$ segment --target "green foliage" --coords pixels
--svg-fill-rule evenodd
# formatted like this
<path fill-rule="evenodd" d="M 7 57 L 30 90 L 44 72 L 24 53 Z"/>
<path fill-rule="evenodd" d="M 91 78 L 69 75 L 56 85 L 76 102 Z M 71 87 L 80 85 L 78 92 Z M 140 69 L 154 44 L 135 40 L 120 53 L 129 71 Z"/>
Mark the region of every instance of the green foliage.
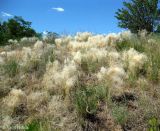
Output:
<path fill-rule="evenodd" d="M 156 31 L 158 33 L 160 33 L 160 25 L 158 25 Z"/>
<path fill-rule="evenodd" d="M 158 23 L 159 12 L 158 5 L 158 0 L 131 0 L 131 2 L 123 2 L 124 7 L 122 9 L 118 9 L 118 11 L 116 13 L 116 17 L 119 21 L 118 25 L 120 26 L 118 27 L 129 29 L 132 31 L 130 32 L 136 33 L 140 30 L 144 30 L 145 29 L 149 32 L 153 32 L 156 27 L 157 27 Z"/>
<path fill-rule="evenodd" d="M 6 24 L 5 24 L 1 22 L 0 25 L 0 45 L 4 45 L 9 39 L 9 32 L 7 27 Z"/>
<path fill-rule="evenodd" d="M 150 64 L 151 69 L 149 73 L 150 79 L 155 82 L 157 82 L 159 80 L 159 76 L 160 62 L 160 57 L 159 59 L 160 55 L 155 56 L 154 57 L 152 56 L 151 60 L 150 58 L 151 66 Z"/>
<path fill-rule="evenodd" d="M 37 34 L 35 30 L 31 28 L 31 22 L 26 21 L 21 17 L 16 16 L 12 18 L 7 21 L 1 22 L 0 25 L 0 45 L 2 45 L 6 44 L 9 39 L 18 39 L 18 40 L 22 38 L 23 37 L 31 37 L 39 35 L 40 34 Z"/>
<path fill-rule="evenodd" d="M 38 131 L 40 127 L 39 123 L 36 121 L 34 121 L 28 125 L 28 129 L 25 130 L 27 131 Z"/>
<path fill-rule="evenodd" d="M 93 86 L 83 87 L 77 90 L 75 94 L 75 103 L 77 111 L 78 112 L 80 116 L 85 117 L 83 118 L 87 117 L 88 114 L 93 115 L 95 115 L 97 111 L 98 107 L 98 103 L 101 101 L 104 101 L 106 99 L 107 95 L 108 91 L 107 93 L 107 88 L 104 86 L 96 85 L 98 86 Z"/>
<path fill-rule="evenodd" d="M 125 39 L 121 41 L 120 41 L 115 44 L 116 46 L 117 51 L 130 50 L 128 49 L 133 48 L 139 52 L 144 52 L 145 48 L 145 43 L 148 42 L 142 39 L 136 35 L 133 35 L 135 36 L 131 36 L 133 37 L 129 39 Z"/>
<path fill-rule="evenodd" d="M 98 59 L 95 61 L 84 59 L 82 59 L 81 64 L 81 69 L 87 74 L 96 73 L 98 70 L 99 72 L 99 70 L 102 66 L 103 65 L 107 64 L 106 60 L 100 61 L 98 61 Z"/>
<path fill-rule="evenodd" d="M 112 108 L 112 115 L 117 123 L 123 125 L 124 125 L 127 120 L 128 114 L 127 107 L 120 105 L 116 105 L 115 102 Z"/>
<path fill-rule="evenodd" d="M 49 56 L 49 58 L 50 62 L 54 62 L 55 58 L 55 55 L 53 54 Z"/>
<path fill-rule="evenodd" d="M 148 58 L 148 72 L 147 74 L 149 79 L 154 82 L 158 82 L 159 80 L 160 75 L 159 77 L 159 75 L 160 71 L 159 73 L 160 67 L 160 47 L 159 43 L 148 43 L 148 44 L 145 48 L 145 53 L 147 54 Z M 158 36 L 157 39 L 158 40 L 159 40 Z M 154 38 L 156 38 L 155 35 Z"/>
<path fill-rule="evenodd" d="M 24 131 L 50 131 L 51 130 L 49 124 L 47 120 L 46 121 L 44 120 L 39 121 L 41 120 L 33 120 L 32 122 L 27 125 L 27 129 Z"/>
<path fill-rule="evenodd" d="M 154 117 L 150 119 L 148 123 L 149 125 L 149 131 L 160 131 L 160 125 L 157 118 Z"/>
<path fill-rule="evenodd" d="M 135 87 L 136 86 L 136 82 L 138 78 L 137 74 L 132 72 L 130 72 L 128 76 L 127 83 L 128 83 L 130 87 Z"/>
<path fill-rule="evenodd" d="M 117 51 L 129 50 L 127 49 L 131 48 L 131 43 L 127 40 L 122 40 L 124 41 L 120 41 L 116 43 L 116 47 Z"/>
<path fill-rule="evenodd" d="M 5 73 L 6 74 L 10 75 L 8 76 L 11 77 L 17 76 L 15 75 L 18 73 L 19 69 L 19 65 L 17 61 L 13 59 L 14 60 L 9 60 L 3 65 Z"/>
<path fill-rule="evenodd" d="M 159 75 L 160 63 L 160 59 L 156 56 L 151 56 L 152 58 L 150 60 L 151 64 L 150 62 L 151 65 L 150 66 L 151 68 L 150 69 L 149 76 L 152 81 L 157 82 L 159 79 Z"/>
<path fill-rule="evenodd" d="M 81 67 L 84 72 L 88 74 L 89 73 L 96 72 L 97 66 L 99 65 L 98 61 L 96 62 L 94 62 L 82 59 Z"/>

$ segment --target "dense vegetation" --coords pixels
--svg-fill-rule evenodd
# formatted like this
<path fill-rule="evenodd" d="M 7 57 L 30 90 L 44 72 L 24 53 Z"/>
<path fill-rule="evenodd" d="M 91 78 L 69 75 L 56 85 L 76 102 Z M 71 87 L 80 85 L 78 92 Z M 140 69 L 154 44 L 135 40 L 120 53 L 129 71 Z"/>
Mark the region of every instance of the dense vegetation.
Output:
<path fill-rule="evenodd" d="M 95 35 L 87 32 L 79 33 L 75 36 L 69 36 L 58 38 L 54 41 L 55 45 L 47 43 L 47 40 L 42 42 L 37 39 L 34 44 L 30 39 L 25 39 L 25 44 L 21 41 L 12 48 L 12 45 L 1 47 L 0 52 L 0 113 L 2 124 L 0 128 L 5 129 L 15 128 L 17 125 L 26 130 L 38 131 L 39 130 L 46 131 L 61 130 L 94 131 L 98 130 L 100 131 L 104 130 L 119 131 L 127 130 L 138 131 L 146 130 L 159 131 L 160 109 L 160 51 L 160 37 L 156 34 L 148 34 L 147 32 L 143 31 L 138 35 L 127 32 L 117 33 L 119 34 Z"/>

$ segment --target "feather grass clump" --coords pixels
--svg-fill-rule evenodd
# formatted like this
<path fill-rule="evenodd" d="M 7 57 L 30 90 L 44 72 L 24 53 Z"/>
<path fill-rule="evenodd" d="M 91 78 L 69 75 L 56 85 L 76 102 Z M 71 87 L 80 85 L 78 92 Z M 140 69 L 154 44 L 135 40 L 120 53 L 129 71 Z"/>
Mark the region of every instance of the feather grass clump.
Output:
<path fill-rule="evenodd" d="M 52 123 L 52 127 L 53 125 L 54 129 L 65 130 L 69 131 L 72 130 L 76 130 L 81 131 L 82 129 L 80 125 L 77 117 L 76 112 L 75 110 L 69 110 L 67 106 L 65 101 L 62 98 L 61 100 L 61 96 L 54 95 L 54 97 L 53 95 L 50 101 L 49 100 L 46 116 L 47 114 L 49 118 Z"/>
<path fill-rule="evenodd" d="M 87 41 L 88 41 L 88 39 L 91 35 L 92 37 L 92 33 L 88 32 L 78 32 L 75 37 L 75 40 L 80 42 Z"/>
<path fill-rule="evenodd" d="M 122 55 L 122 59 L 124 63 L 125 68 L 127 68 L 130 70 L 128 71 L 134 72 L 138 69 L 142 69 L 144 64 L 147 62 L 147 56 L 145 54 L 137 52 L 135 49 L 132 48 L 127 51 L 124 51 Z"/>
<path fill-rule="evenodd" d="M 55 43 L 57 48 L 60 49 L 62 47 L 67 45 L 72 39 L 72 37 L 71 36 L 68 36 L 64 37 L 55 39 Z"/>
<path fill-rule="evenodd" d="M 39 107 L 40 109 L 42 105 L 48 102 L 49 96 L 47 92 L 45 91 L 46 92 L 42 91 L 37 91 L 39 92 L 31 92 L 27 97 L 27 107 L 29 111 L 38 110 Z"/>
<path fill-rule="evenodd" d="M 22 39 L 21 37 L 20 43 L 24 43 L 25 44 L 30 43 L 34 43 L 39 39 L 36 37 L 23 37 Z"/>
<path fill-rule="evenodd" d="M 20 89 L 12 89 L 7 97 L 4 98 L 3 102 L 5 105 L 5 111 L 4 109 L 5 114 L 8 114 L 9 116 L 13 113 L 15 108 L 19 106 L 21 104 L 26 103 L 26 94 Z"/>
<path fill-rule="evenodd" d="M 77 69 L 75 64 L 71 63 L 67 65 L 67 64 L 62 67 L 60 66 L 58 61 L 53 62 L 55 63 L 50 63 L 47 67 L 46 74 L 45 72 L 43 80 L 44 86 L 44 88 L 53 92 L 57 92 L 58 94 L 58 92 L 62 94 L 68 94 L 71 87 L 73 87 L 77 79 Z"/>
<path fill-rule="evenodd" d="M 109 52 L 108 53 L 108 58 L 107 56 L 108 64 L 109 66 L 120 65 L 122 65 L 121 56 L 121 54 L 116 51 L 111 51 Z"/>
<path fill-rule="evenodd" d="M 97 75 L 97 76 L 100 81 L 104 81 L 105 82 L 112 88 L 122 88 L 124 84 L 124 79 L 126 78 L 126 74 L 123 68 L 122 67 L 114 66 L 112 67 L 110 67 L 106 69 L 105 67 L 101 67 L 101 70 L 100 71 Z"/>
<path fill-rule="evenodd" d="M 36 50 L 40 50 L 44 48 L 44 43 L 41 41 L 37 41 L 34 45 L 34 49 Z"/>

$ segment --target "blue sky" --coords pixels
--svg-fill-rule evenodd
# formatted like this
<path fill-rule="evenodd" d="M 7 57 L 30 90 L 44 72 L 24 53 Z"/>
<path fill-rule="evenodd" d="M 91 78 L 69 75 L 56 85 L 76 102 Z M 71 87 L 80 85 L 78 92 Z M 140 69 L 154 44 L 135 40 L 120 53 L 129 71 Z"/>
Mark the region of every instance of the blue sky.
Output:
<path fill-rule="evenodd" d="M 125 0 L 0 0 L 0 15 L 1 19 L 5 20 L 12 17 L 12 15 L 22 16 L 24 19 L 32 22 L 32 27 L 38 31 L 38 32 L 49 31 L 53 31 L 61 34 L 72 34 L 79 31 L 81 32 L 83 31 L 87 31 L 95 33 L 101 33 L 118 32 L 122 30 L 122 29 L 117 27 L 117 21 L 115 17 L 115 13 L 117 9 L 122 7 L 122 2 Z"/>

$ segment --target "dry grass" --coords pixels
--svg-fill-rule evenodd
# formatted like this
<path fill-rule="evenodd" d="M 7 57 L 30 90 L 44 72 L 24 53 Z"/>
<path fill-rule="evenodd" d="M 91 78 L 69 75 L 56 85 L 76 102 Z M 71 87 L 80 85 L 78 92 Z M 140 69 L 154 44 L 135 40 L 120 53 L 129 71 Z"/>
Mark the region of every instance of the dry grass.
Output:
<path fill-rule="evenodd" d="M 101 131 L 105 130 L 114 131 L 123 131 L 130 130 L 134 131 L 151 130 L 158 130 L 160 123 L 160 52 L 160 37 L 155 34 L 151 34 L 144 36 L 140 34 L 136 35 L 129 32 L 122 32 L 117 34 L 99 35 L 94 35 L 85 31 L 84 33 L 79 33 L 75 36 L 68 36 L 59 38 L 54 41 L 56 45 L 51 45 L 43 41 L 40 41 L 36 38 L 26 38 L 11 46 L 1 47 L 0 52 L 0 104 L 2 105 L 0 108 L 1 115 L 0 122 L 0 129 L 9 130 L 17 125 L 22 125 L 26 127 L 26 130 L 33 130 L 50 131 L 54 130 L 67 131 L 74 130 L 83 131 Z"/>

